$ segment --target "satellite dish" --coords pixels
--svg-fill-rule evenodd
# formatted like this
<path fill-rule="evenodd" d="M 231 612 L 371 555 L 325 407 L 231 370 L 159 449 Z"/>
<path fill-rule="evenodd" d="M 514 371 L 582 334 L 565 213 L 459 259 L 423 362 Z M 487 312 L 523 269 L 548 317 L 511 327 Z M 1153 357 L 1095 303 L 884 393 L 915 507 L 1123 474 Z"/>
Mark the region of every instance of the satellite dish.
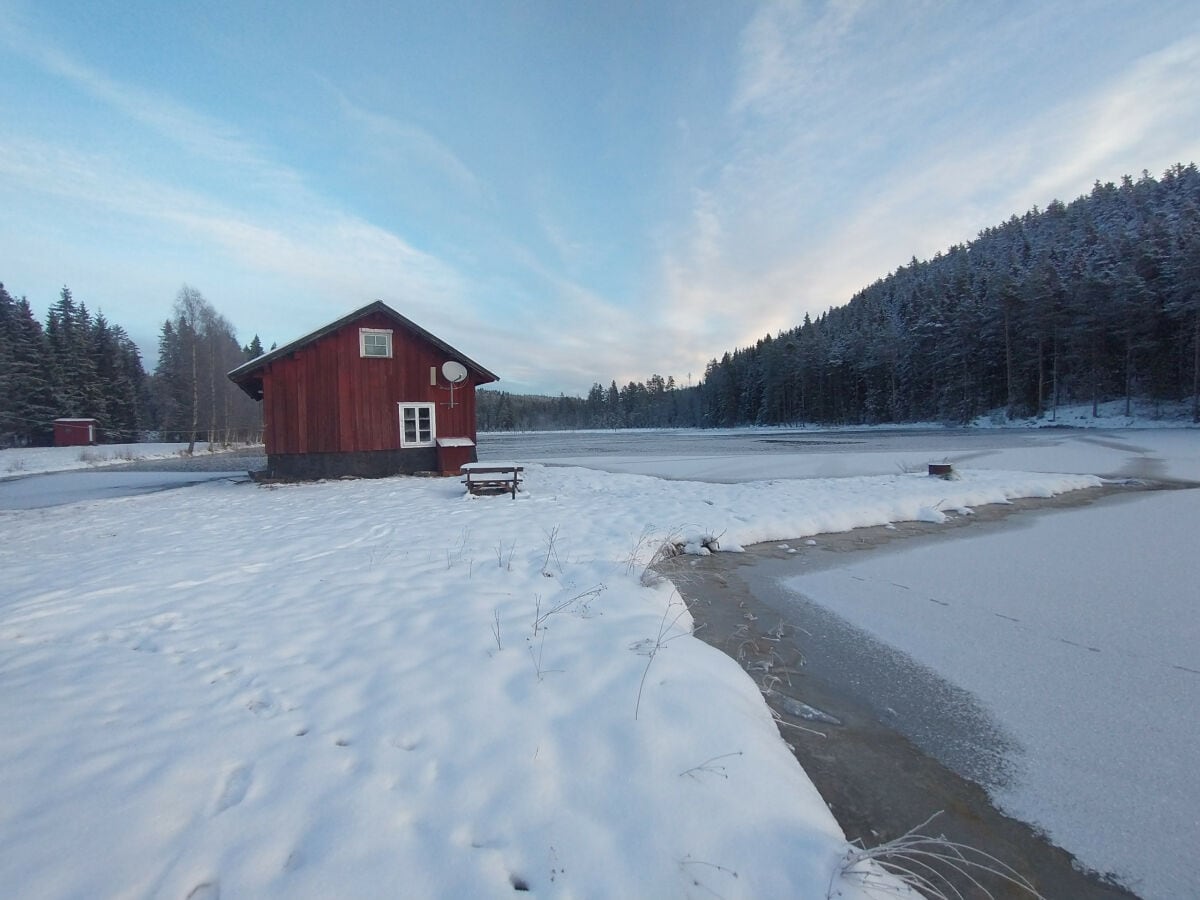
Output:
<path fill-rule="evenodd" d="M 446 380 L 453 385 L 463 382 L 468 376 L 468 371 L 465 366 L 456 361 L 446 361 L 442 367 L 442 373 Z"/>

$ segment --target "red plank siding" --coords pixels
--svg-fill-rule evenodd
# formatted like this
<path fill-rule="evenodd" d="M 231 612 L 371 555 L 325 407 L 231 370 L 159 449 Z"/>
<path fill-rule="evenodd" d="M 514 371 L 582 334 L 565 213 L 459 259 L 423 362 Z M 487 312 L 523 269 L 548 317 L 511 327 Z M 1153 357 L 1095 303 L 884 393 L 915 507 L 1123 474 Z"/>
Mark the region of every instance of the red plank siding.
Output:
<path fill-rule="evenodd" d="M 454 408 L 450 409 L 450 391 L 439 370 L 452 357 L 400 326 L 386 314 L 376 313 L 362 317 L 268 365 L 263 372 L 265 436 L 269 453 L 346 452 L 399 449 L 400 441 L 398 403 L 435 402 L 437 435 L 476 438 L 474 414 L 475 377 L 454 389 Z M 359 348 L 359 328 L 392 329 L 394 354 L 391 359 L 361 358 Z M 430 386 L 430 367 L 438 370 L 438 385 Z"/>

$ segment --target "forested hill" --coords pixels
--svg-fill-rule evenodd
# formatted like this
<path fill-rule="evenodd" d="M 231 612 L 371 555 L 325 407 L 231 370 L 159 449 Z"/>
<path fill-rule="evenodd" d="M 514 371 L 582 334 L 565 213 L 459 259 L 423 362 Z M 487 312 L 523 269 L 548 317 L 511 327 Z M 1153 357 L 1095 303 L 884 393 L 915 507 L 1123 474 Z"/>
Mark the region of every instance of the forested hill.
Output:
<path fill-rule="evenodd" d="M 1001 408 L 1013 416 L 1041 415 L 1057 405 L 1136 397 L 1178 401 L 1191 397 L 1194 420 L 1200 421 L 1200 174 L 1192 164 L 1172 167 L 1161 177 L 1124 178 L 1119 185 L 1097 183 L 1091 192 L 1067 204 L 1055 201 L 1044 210 L 1033 209 L 925 261 L 914 260 L 817 318 L 711 361 L 698 387 L 666 390 L 660 376 L 621 388 L 594 386 L 588 399 L 493 396 L 482 399 L 480 427 L 625 427 L 682 425 L 719 426 L 813 422 L 845 424 L 920 421 L 965 422 L 982 413 Z"/>
<path fill-rule="evenodd" d="M 1149 176 L 1101 185 L 1071 203 L 1053 202 L 1044 212 L 1034 209 L 922 263 L 915 260 L 855 295 L 848 304 L 752 347 L 733 351 L 708 366 L 702 391 L 704 415 L 711 424 L 815 422 L 966 421 L 985 411 L 1004 407 L 1012 415 L 1036 415 L 1059 403 L 1137 396 L 1177 400 L 1196 395 L 1200 359 L 1200 174 L 1194 164 L 1171 168 L 1159 181 Z"/>

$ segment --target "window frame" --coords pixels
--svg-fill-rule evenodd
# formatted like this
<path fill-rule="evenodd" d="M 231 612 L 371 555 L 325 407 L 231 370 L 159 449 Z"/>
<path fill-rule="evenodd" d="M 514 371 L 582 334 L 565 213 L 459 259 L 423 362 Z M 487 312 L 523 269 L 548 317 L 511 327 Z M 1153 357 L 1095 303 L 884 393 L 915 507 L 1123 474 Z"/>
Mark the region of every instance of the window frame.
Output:
<path fill-rule="evenodd" d="M 372 359 L 392 359 L 394 342 L 392 329 L 366 328 L 359 328 L 360 357 Z M 385 338 L 384 345 L 385 353 L 371 353 L 367 351 L 369 337 L 373 338 L 381 336 Z M 374 347 L 379 346 L 372 341 L 370 346 Z"/>
<path fill-rule="evenodd" d="M 437 433 L 436 428 L 436 404 L 431 402 L 398 402 L 398 414 L 400 434 L 400 445 L 402 449 L 425 448 L 436 446 Z M 410 441 L 406 439 L 406 429 L 405 412 L 409 409 L 416 410 L 416 441 Z M 420 415 L 422 411 L 428 411 L 428 440 L 421 440 Z"/>

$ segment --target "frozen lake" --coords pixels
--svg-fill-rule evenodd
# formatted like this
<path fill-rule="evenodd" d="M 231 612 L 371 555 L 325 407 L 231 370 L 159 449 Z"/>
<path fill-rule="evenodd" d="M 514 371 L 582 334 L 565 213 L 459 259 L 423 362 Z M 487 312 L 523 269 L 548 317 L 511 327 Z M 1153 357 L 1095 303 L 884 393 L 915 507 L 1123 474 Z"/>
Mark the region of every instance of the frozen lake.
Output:
<path fill-rule="evenodd" d="M 857 556 L 853 561 L 814 572 L 795 565 L 781 583 L 802 617 L 805 602 L 814 603 L 966 692 L 989 714 L 1003 740 L 968 749 L 980 759 L 955 759 L 964 748 L 948 747 L 936 755 L 961 774 L 983 782 L 1002 810 L 1037 826 L 1091 869 L 1112 873 L 1145 899 L 1195 896 L 1196 883 L 1189 850 L 1200 844 L 1200 780 L 1195 767 L 1195 747 L 1200 745 L 1200 618 L 1195 613 L 1200 571 L 1195 559 L 1195 523 L 1200 520 L 1200 492 L 1186 489 L 1110 497 L 1090 507 L 1039 514 L 992 533 L 956 532 L 957 537 Z M 895 723 L 905 733 L 920 726 L 919 700 L 900 692 L 896 699 L 879 702 L 915 719 Z M 988 756 L 1000 753 L 1004 776 L 988 784 Z M 945 736 L 913 739 L 937 748 Z"/>
<path fill-rule="evenodd" d="M 664 478 L 729 483 L 761 480 L 893 474 L 899 471 L 924 471 L 926 463 L 947 461 L 968 468 L 1025 471 L 1087 473 L 1107 477 L 1173 478 L 1200 481 L 1200 433 L 1194 430 L 956 429 L 930 427 L 841 430 L 794 429 L 490 433 L 478 436 L 479 458 L 578 466 L 612 472 L 653 475 Z"/>
<path fill-rule="evenodd" d="M 214 480 L 246 480 L 246 471 L 219 471 L 211 472 L 159 470 L 155 472 L 99 469 L 95 470 L 79 470 L 33 475 L 0 481 L 0 510 L 18 510 L 39 509 L 75 503 L 141 495 L 191 486 Z"/>

